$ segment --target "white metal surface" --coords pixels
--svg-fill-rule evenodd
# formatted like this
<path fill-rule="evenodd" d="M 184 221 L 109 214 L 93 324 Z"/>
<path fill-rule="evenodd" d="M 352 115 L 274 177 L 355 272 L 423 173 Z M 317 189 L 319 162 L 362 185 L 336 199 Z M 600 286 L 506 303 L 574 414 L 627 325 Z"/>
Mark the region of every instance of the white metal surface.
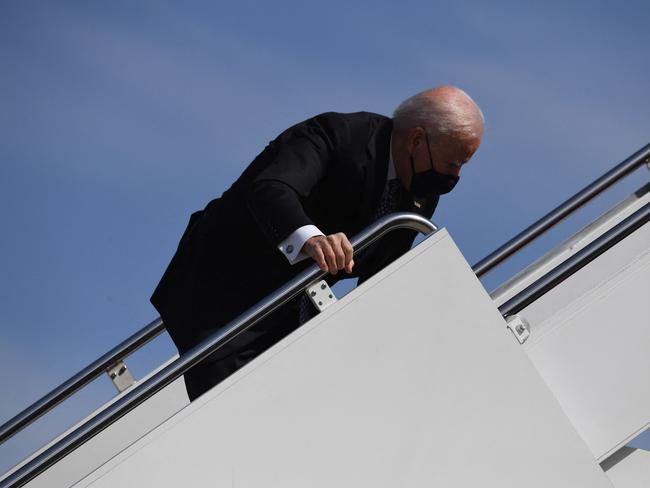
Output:
<path fill-rule="evenodd" d="M 559 407 L 447 233 L 442 230 L 332 306 L 75 486 L 79 487 L 206 486 L 268 487 L 273 486 L 344 486 L 545 487 L 601 487 L 612 486 Z"/>
<path fill-rule="evenodd" d="M 650 452 L 638 449 L 636 449 L 606 472 L 613 484 L 617 488 L 646 488 L 650 487 Z"/>
<path fill-rule="evenodd" d="M 530 323 L 531 336 L 523 347 L 575 426 L 598 460 L 603 460 L 645 429 L 650 422 L 650 303 L 650 224 L 646 224 L 563 283 L 519 313 Z"/>
<path fill-rule="evenodd" d="M 184 380 L 180 378 L 167 387 L 98 435 L 27 484 L 28 488 L 48 488 L 69 487 L 90 473 L 177 412 L 190 403 L 186 392 Z M 8 472 L 8 474 L 19 468 L 25 463 L 81 424 L 87 419 L 72 427 Z M 175 358 L 175 356 L 142 379 L 143 381 L 154 374 Z M 121 398 L 120 394 L 97 411 L 99 411 Z"/>
<path fill-rule="evenodd" d="M 650 184 L 646 184 L 636 192 L 598 218 L 561 244 L 556 247 L 499 287 L 490 294 L 498 307 L 539 278 L 579 251 L 591 242 L 642 207 L 650 201 Z"/>

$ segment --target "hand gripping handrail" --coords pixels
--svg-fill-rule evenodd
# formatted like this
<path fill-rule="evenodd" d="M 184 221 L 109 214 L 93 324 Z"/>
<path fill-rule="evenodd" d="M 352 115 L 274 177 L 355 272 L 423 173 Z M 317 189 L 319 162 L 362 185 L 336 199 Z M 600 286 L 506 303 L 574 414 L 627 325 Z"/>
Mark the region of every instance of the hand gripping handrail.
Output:
<path fill-rule="evenodd" d="M 145 401 L 179 377 L 189 369 L 214 352 L 220 347 L 293 298 L 297 296 L 308 286 L 326 275 L 317 265 L 313 264 L 286 284 L 250 308 L 145 381 L 134 386 L 126 392 L 124 396 L 51 446 L 0 482 L 0 488 L 14 488 L 22 486 Z M 394 213 L 381 218 L 351 239 L 355 254 L 366 248 L 389 232 L 398 229 L 411 229 L 427 235 L 437 231 L 437 226 L 420 215 L 408 213 Z"/>
<path fill-rule="evenodd" d="M 514 254 L 558 223 L 576 210 L 581 207 L 608 188 L 644 164 L 650 163 L 650 144 L 648 144 L 560 205 L 474 265 L 471 269 L 480 277 Z"/>

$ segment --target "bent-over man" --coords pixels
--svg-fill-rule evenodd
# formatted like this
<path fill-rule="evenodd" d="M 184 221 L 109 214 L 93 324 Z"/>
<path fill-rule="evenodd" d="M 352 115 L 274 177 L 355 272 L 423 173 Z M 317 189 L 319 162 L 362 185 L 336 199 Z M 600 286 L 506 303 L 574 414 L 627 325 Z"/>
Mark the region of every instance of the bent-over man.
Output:
<path fill-rule="evenodd" d="M 353 259 L 353 250 L 348 239 L 385 214 L 396 211 L 410 211 L 431 218 L 440 196 L 452 190 L 458 181 L 460 172 L 479 146 L 483 132 L 483 114 L 467 93 L 455 87 L 442 86 L 419 93 L 400 104 L 392 118 L 368 112 L 320 114 L 285 130 L 262 151 L 223 195 L 192 215 L 173 258 L 151 298 L 173 340 L 182 354 L 302 271 L 314 260 L 334 281 L 340 277 L 357 277 L 360 283 L 410 249 L 415 231 L 399 230 L 390 234 Z M 314 311 L 305 297 L 298 297 L 232 340 L 184 375 L 190 400 L 194 399 L 292 331 Z"/>

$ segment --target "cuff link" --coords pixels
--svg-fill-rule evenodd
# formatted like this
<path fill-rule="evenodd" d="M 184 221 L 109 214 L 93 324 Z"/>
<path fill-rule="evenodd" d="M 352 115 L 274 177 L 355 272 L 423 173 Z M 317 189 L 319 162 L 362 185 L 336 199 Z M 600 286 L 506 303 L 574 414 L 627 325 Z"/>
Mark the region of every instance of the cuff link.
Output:
<path fill-rule="evenodd" d="M 292 253 L 294 249 L 292 245 L 288 245 L 286 248 L 286 254 L 290 254 Z"/>

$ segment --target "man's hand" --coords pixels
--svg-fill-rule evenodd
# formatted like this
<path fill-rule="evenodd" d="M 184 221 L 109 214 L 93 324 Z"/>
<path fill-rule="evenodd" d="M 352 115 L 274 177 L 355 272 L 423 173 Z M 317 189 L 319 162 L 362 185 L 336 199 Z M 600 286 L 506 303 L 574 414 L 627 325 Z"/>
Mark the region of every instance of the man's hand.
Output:
<path fill-rule="evenodd" d="M 334 276 L 338 270 L 345 269 L 346 273 L 351 273 L 354 265 L 353 254 L 353 248 L 345 234 L 340 232 L 326 236 L 314 236 L 307 240 L 303 246 L 302 251 L 316 261 L 323 272 L 329 272 Z"/>

